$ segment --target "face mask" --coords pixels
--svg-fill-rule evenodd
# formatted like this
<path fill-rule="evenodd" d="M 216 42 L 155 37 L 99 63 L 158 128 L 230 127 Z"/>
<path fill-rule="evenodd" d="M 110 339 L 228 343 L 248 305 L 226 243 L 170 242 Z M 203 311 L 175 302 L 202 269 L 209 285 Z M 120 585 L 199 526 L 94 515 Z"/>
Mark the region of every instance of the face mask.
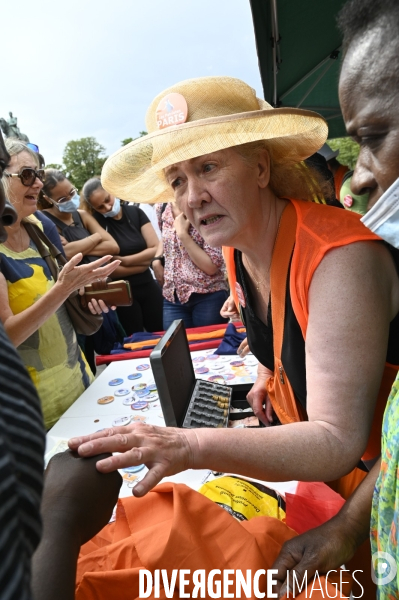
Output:
<path fill-rule="evenodd" d="M 56 205 L 58 209 L 60 212 L 71 213 L 77 210 L 79 206 L 80 200 L 80 196 L 76 193 L 71 199 L 65 202 Z"/>
<path fill-rule="evenodd" d="M 107 218 L 111 218 L 116 216 L 119 214 L 120 210 L 120 199 L 116 198 L 114 200 L 114 204 L 112 209 L 106 213 L 103 213 L 103 216 Z"/>
<path fill-rule="evenodd" d="M 384 193 L 376 203 L 361 220 L 365 226 L 393 246 L 399 249 L 399 177 Z"/>

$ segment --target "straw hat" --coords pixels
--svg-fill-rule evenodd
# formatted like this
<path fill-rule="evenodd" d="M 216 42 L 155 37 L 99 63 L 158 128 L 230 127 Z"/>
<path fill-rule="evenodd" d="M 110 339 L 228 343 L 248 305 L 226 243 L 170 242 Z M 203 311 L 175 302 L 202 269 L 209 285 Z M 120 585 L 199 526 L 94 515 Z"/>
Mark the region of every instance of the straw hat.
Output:
<path fill-rule="evenodd" d="M 315 153 L 326 140 L 328 132 L 327 124 L 321 116 L 314 112 L 291 108 L 273 108 L 265 101 L 257 98 L 254 90 L 239 79 L 227 77 L 204 77 L 181 82 L 160 93 L 151 103 L 146 116 L 146 126 L 149 134 L 133 141 L 110 156 L 104 165 L 101 178 L 104 189 L 118 197 L 137 202 L 163 202 L 172 200 L 172 191 L 163 174 L 164 167 L 189 159 L 230 147 L 255 141 L 267 140 L 274 161 L 281 162 L 288 160 L 298 162 Z"/>

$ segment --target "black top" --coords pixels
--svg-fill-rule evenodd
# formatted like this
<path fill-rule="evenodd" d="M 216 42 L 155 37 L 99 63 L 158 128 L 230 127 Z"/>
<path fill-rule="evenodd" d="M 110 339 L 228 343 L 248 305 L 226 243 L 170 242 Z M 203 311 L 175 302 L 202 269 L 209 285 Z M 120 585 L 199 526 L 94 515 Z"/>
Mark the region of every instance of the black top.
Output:
<path fill-rule="evenodd" d="M 127 256 L 136 254 L 143 251 L 147 248 L 146 242 L 141 233 L 141 227 L 150 222 L 144 211 L 137 207 L 124 201 L 121 201 L 122 213 L 122 218 L 118 220 L 113 218 L 106 218 L 101 214 L 95 211 L 94 216 L 98 222 L 115 240 L 118 243 L 120 250 L 119 256 Z M 135 285 L 152 281 L 153 278 L 149 269 L 141 273 L 127 277 Z"/>
<path fill-rule="evenodd" d="M 69 242 L 79 241 L 88 237 L 91 235 L 84 225 L 81 217 L 78 211 L 71 212 L 73 221 L 69 226 L 46 210 L 46 215 L 54 224 L 58 229 L 63 237 Z M 85 255 L 80 264 L 87 264 L 96 260 L 100 257 L 98 256 Z"/>
<path fill-rule="evenodd" d="M 305 342 L 302 332 L 293 310 L 289 287 L 290 268 L 287 277 L 287 286 L 285 306 L 285 316 L 282 353 L 281 359 L 286 373 L 293 389 L 296 398 L 306 411 L 306 375 Z M 241 307 L 241 315 L 247 330 L 248 343 L 251 351 L 262 365 L 274 372 L 273 332 L 272 325 L 272 306 L 269 298 L 267 325 L 257 317 L 252 307 L 253 301 L 248 285 L 248 275 L 243 265 L 241 252 L 235 250 L 234 256 L 235 260 L 237 282 L 242 286 L 246 304 L 245 308 Z M 390 324 L 388 345 L 386 361 L 391 364 L 399 365 L 399 312 Z M 387 245 L 393 257 L 398 275 L 399 273 L 399 251 Z"/>

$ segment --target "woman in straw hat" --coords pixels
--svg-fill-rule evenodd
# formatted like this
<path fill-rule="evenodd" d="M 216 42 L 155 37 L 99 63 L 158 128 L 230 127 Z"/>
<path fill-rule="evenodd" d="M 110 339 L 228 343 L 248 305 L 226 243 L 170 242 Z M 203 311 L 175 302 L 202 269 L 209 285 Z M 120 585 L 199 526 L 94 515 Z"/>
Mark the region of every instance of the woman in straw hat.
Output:
<path fill-rule="evenodd" d="M 248 398 L 257 416 L 267 425 L 272 418 L 272 408 L 284 426 L 264 429 L 182 429 L 130 425 L 71 440 L 69 444 L 84 457 L 106 451 L 121 453 L 96 463 L 99 470 L 105 472 L 145 462 L 150 471 L 134 489 L 135 496 L 143 496 L 164 477 L 188 468 L 206 468 L 274 481 L 290 480 L 331 481 L 340 478 L 355 468 L 361 457 L 369 461 L 378 455 L 382 412 L 380 406 L 373 417 L 387 353 L 390 324 L 399 311 L 399 286 L 390 252 L 361 224 L 357 215 L 310 201 L 321 195 L 316 176 L 301 162 L 320 148 L 327 138 L 327 126 L 320 114 L 289 108 L 274 109 L 256 96 L 253 90 L 241 81 L 225 77 L 210 77 L 182 82 L 156 96 L 147 113 L 148 135 L 125 146 L 107 160 L 102 173 L 103 186 L 112 194 L 142 202 L 174 200 L 210 246 L 224 246 L 231 288 L 247 327 L 249 346 L 260 363 L 258 377 Z M 335 486 L 345 497 L 361 479 L 359 469 Z M 381 397 L 386 401 L 395 370 L 385 368 Z M 388 361 L 398 365 L 397 344 L 389 343 Z M 390 333 L 399 326 L 394 320 Z M 356 297 L 356 312 L 351 308 Z"/>

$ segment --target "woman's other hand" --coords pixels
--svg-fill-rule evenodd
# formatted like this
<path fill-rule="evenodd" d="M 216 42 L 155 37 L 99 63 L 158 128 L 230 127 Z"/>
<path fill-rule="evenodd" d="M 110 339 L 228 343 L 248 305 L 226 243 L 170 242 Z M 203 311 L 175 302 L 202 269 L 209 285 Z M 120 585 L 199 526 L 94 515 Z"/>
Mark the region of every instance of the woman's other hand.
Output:
<path fill-rule="evenodd" d="M 236 306 L 232 294 L 226 300 L 221 308 L 220 313 L 223 318 L 227 318 L 231 321 L 240 321 L 241 319 Z"/>
<path fill-rule="evenodd" d="M 164 284 L 164 268 L 160 260 L 157 260 L 152 263 L 152 268 L 154 272 L 156 280 L 162 288 Z"/>
<path fill-rule="evenodd" d="M 259 363 L 258 368 L 258 377 L 249 393 L 248 393 L 247 398 L 248 402 L 252 408 L 255 415 L 265 426 L 269 426 L 273 420 L 273 410 L 266 388 L 266 381 L 274 374 L 268 369 Z"/>
<path fill-rule="evenodd" d="M 163 477 L 172 475 L 190 468 L 194 463 L 194 455 L 198 445 L 195 431 L 168 427 L 159 427 L 142 424 L 135 424 L 126 426 L 107 429 L 88 436 L 69 439 L 69 446 L 71 450 L 75 450 L 83 457 L 93 456 L 107 452 L 115 452 L 120 453 L 97 462 L 97 469 L 103 473 L 109 473 L 118 469 L 145 464 L 149 470 L 143 480 L 134 487 L 133 491 L 134 495 L 139 497 L 143 496 L 159 483 Z"/>
<path fill-rule="evenodd" d="M 181 240 L 188 235 L 189 227 L 190 227 L 190 223 L 187 218 L 183 213 L 180 213 L 174 220 L 174 228 L 178 237 Z"/>
<path fill-rule="evenodd" d="M 250 351 L 250 349 L 248 343 L 248 338 L 245 338 L 241 343 L 238 348 L 237 353 L 241 358 L 245 357 Z"/>
<path fill-rule="evenodd" d="M 111 262 L 112 256 L 108 255 L 90 263 L 85 265 L 78 265 L 81 260 L 83 255 L 79 253 L 66 263 L 60 272 L 57 281 L 55 285 L 62 289 L 66 292 L 64 297 L 68 297 L 71 293 L 80 288 L 107 277 L 120 265 L 120 261 L 116 260 Z"/>

